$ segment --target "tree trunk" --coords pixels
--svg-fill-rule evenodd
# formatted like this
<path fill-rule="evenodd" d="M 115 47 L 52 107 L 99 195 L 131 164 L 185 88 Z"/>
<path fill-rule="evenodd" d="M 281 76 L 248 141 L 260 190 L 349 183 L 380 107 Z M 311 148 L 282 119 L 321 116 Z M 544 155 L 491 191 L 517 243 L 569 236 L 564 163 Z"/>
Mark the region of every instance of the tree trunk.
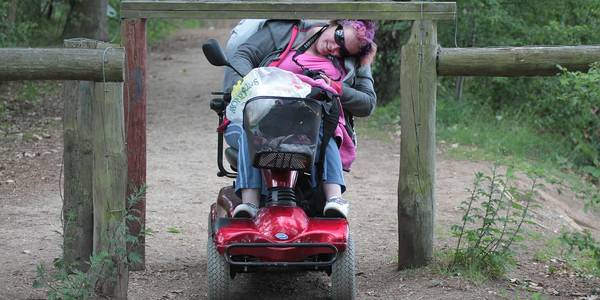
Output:
<path fill-rule="evenodd" d="M 17 12 L 18 5 L 18 1 L 16 0 L 12 0 L 9 5 L 8 10 L 8 14 L 7 19 L 8 17 L 8 23 L 9 23 L 11 27 L 15 25 Z"/>
<path fill-rule="evenodd" d="M 108 30 L 106 13 L 107 11 L 107 0 L 70 0 L 71 9 L 67 17 L 67 20 L 63 32 L 63 38 L 83 37 L 104 41 L 108 40 Z"/>

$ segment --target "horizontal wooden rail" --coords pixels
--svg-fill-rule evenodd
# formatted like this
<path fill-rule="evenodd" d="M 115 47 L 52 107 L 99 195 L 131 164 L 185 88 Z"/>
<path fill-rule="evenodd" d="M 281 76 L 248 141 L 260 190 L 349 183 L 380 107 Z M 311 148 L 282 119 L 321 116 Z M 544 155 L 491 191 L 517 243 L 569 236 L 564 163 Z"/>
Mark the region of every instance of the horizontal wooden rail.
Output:
<path fill-rule="evenodd" d="M 283 19 L 377 19 L 408 20 L 424 19 L 437 20 L 450 20 L 455 18 L 456 6 L 454 2 L 401 2 L 367 1 L 297 1 L 227 1 L 205 0 L 166 0 L 162 1 L 142 0 L 123 0 L 121 4 L 121 17 L 126 18 L 188 18 L 221 19 L 258 18 Z"/>
<path fill-rule="evenodd" d="M 600 61 L 600 46 L 532 46 L 526 47 L 478 48 L 442 48 L 438 55 L 438 65 L 437 69 L 438 75 L 455 76 L 551 76 L 560 72 L 557 64 L 571 71 L 587 71 L 591 63 Z"/>
<path fill-rule="evenodd" d="M 83 80 L 100 82 L 105 81 L 123 81 L 124 59 L 124 52 L 122 48 L 94 49 L 54 48 L 49 49 L 33 48 L 5 48 L 0 50 L 0 81 L 25 80 Z"/>

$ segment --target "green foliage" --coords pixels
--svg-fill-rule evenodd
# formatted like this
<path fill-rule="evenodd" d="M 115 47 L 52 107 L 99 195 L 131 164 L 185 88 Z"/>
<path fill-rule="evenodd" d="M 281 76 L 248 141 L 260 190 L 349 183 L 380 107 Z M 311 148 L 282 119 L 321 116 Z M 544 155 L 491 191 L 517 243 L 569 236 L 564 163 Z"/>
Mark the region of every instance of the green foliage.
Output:
<path fill-rule="evenodd" d="M 183 27 L 199 27 L 199 21 L 166 20 L 162 19 L 149 19 L 147 22 L 147 41 L 151 44 L 165 38 L 166 37 L 177 29 Z M 108 18 L 109 34 L 110 41 L 114 43 L 121 43 L 121 21 L 119 8 L 120 6 L 121 0 L 109 0 L 110 5 L 115 9 L 116 15 Z"/>
<path fill-rule="evenodd" d="M 0 0 L 0 47 L 37 47 L 62 44 L 62 35 L 67 22 L 67 18 L 71 10 L 70 0 L 34 0 L 20 1 Z M 195 20 L 153 20 L 147 22 L 147 38 L 150 44 L 164 38 L 178 28 L 183 27 L 199 27 L 199 22 Z M 119 43 L 121 39 L 120 0 L 108 0 L 109 5 L 113 8 L 108 16 L 109 42 Z"/>
<path fill-rule="evenodd" d="M 514 263 L 514 257 L 513 247 L 519 243 L 522 239 L 523 224 L 530 222 L 531 217 L 529 213 L 534 203 L 535 188 L 538 186 L 534 177 L 531 187 L 528 191 L 521 191 L 510 185 L 510 181 L 513 176 L 512 169 L 508 169 L 505 175 L 499 174 L 495 166 L 490 177 L 480 172 L 476 173 L 473 186 L 469 191 L 470 197 L 461 203 L 460 209 L 463 213 L 461 224 L 456 224 L 451 227 L 452 235 L 457 238 L 457 243 L 453 253 L 451 262 L 448 267 L 449 272 L 465 274 L 470 277 L 497 278 L 502 277 Z"/>
<path fill-rule="evenodd" d="M 47 288 L 48 292 L 47 296 L 49 300 L 59 299 L 63 300 L 78 299 L 89 299 L 96 295 L 94 288 L 94 284 L 101 278 L 107 278 L 110 274 L 111 270 L 114 269 L 112 260 L 109 254 L 105 252 L 101 252 L 90 257 L 90 267 L 86 273 L 79 270 L 73 265 L 66 265 L 62 259 L 55 259 L 53 264 L 55 271 L 50 274 L 43 265 L 39 264 L 36 271 L 37 275 L 32 286 L 35 288 Z"/>
<path fill-rule="evenodd" d="M 600 273 L 600 243 L 595 240 L 592 236 L 590 230 L 585 230 L 582 232 L 566 232 L 562 233 L 560 237 L 560 241 L 569 247 L 569 253 L 573 253 L 576 248 L 580 253 L 585 255 L 589 255 L 593 260 L 595 264 L 594 269 L 596 273 Z"/>
<path fill-rule="evenodd" d="M 402 46 L 408 39 L 410 28 L 410 22 L 385 21 L 380 21 L 377 35 L 378 53 L 377 58 L 372 66 L 374 79 L 377 84 L 375 86 L 379 103 L 389 103 L 399 96 L 398 92 L 400 88 L 400 66 L 401 54 L 400 50 Z"/>
<path fill-rule="evenodd" d="M 572 146 L 572 151 L 570 159 L 578 165 L 587 166 L 584 170 L 597 181 L 600 179 L 600 84 L 600 63 L 595 63 L 588 73 L 574 72 L 563 72 L 558 78 L 557 85 L 550 85 L 546 87 L 548 93 L 558 95 L 554 97 L 544 97 L 539 99 L 534 109 L 537 116 L 535 123 L 541 129 L 552 130 L 566 137 L 568 141 Z"/>
<path fill-rule="evenodd" d="M 453 144 L 467 145 L 450 151 L 462 151 L 467 157 L 476 156 L 490 160 L 522 158 L 569 171 L 574 170 L 597 186 L 587 187 L 580 193 L 588 204 L 599 204 L 600 200 L 597 187 L 600 181 L 600 104 L 599 65 L 595 64 L 588 73 L 563 71 L 559 76 L 541 78 L 533 77 L 464 77 L 461 94 L 456 91 L 456 78 L 441 78 L 438 88 L 437 116 L 439 138 Z M 534 1 L 490 0 L 457 0 L 457 21 L 438 26 L 438 38 L 442 47 L 476 47 L 542 45 L 581 45 L 598 44 L 600 40 L 600 1 L 586 0 L 550 0 L 541 5 Z M 380 104 L 391 103 L 387 106 L 378 108 L 389 121 L 398 110 L 399 85 L 400 53 L 399 40 L 407 34 L 410 29 L 405 22 L 387 22 L 381 22 L 378 34 L 379 55 L 374 66 Z"/>
<path fill-rule="evenodd" d="M 551 275 L 565 269 L 575 271 L 580 276 L 600 276 L 599 244 L 591 235 L 589 231 L 578 232 L 562 231 L 559 236 L 547 239 L 544 245 L 536 250 L 533 258 L 537 261 L 548 265 L 548 273 Z"/>
<path fill-rule="evenodd" d="M 68 13 L 70 9 L 68 0 L 40 0 L 14 1 L 0 0 L 0 47 L 34 47 L 58 44 L 60 40 Z"/>
<path fill-rule="evenodd" d="M 85 272 L 78 270 L 76 264 L 68 265 L 61 259 L 54 259 L 54 270 L 52 273 L 48 272 L 42 264 L 38 265 L 36 278 L 33 284 L 33 288 L 45 288 L 49 290 L 47 295 L 49 300 L 58 299 L 64 300 L 71 299 L 90 299 L 97 295 L 96 287 L 98 282 L 115 282 L 116 274 L 116 261 L 123 261 L 127 264 L 140 263 L 141 257 L 139 253 L 129 252 L 126 248 L 118 246 L 120 242 L 116 240 L 109 240 L 108 249 L 114 249 L 114 257 L 106 251 L 102 251 L 95 253 L 90 257 L 88 270 Z M 147 186 L 143 185 L 138 188 L 131 187 L 132 192 L 127 200 L 127 210 L 121 212 L 122 216 L 122 221 L 117 226 L 117 231 L 120 231 L 125 237 L 127 243 L 134 245 L 139 242 L 138 236 L 130 234 L 125 222 L 139 222 L 139 218 L 131 213 L 137 211 L 133 208 L 145 195 Z"/>

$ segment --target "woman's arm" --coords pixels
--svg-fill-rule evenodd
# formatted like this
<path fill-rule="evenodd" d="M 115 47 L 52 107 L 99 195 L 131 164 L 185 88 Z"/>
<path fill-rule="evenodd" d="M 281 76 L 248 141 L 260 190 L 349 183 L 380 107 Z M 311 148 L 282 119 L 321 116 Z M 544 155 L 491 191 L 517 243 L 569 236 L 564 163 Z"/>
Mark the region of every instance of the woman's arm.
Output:
<path fill-rule="evenodd" d="M 231 65 L 235 67 L 238 71 L 244 75 L 248 73 L 254 68 L 259 67 L 261 63 L 266 57 L 277 49 L 277 45 L 283 42 L 291 29 L 293 24 L 289 22 L 267 21 L 262 28 L 251 36 L 243 43 L 239 46 L 233 55 L 230 60 Z M 241 77 L 232 70 L 225 70 L 229 73 L 224 84 L 226 91 L 230 91 L 232 87 Z"/>
<path fill-rule="evenodd" d="M 374 83 L 371 72 L 371 69 L 369 65 L 364 65 L 356 69 L 356 73 L 353 84 L 351 85 L 345 82 L 343 84 L 343 92 L 341 98 L 341 102 L 343 107 L 355 116 L 360 117 L 365 117 L 370 115 L 375 109 L 377 97 L 374 88 Z"/>

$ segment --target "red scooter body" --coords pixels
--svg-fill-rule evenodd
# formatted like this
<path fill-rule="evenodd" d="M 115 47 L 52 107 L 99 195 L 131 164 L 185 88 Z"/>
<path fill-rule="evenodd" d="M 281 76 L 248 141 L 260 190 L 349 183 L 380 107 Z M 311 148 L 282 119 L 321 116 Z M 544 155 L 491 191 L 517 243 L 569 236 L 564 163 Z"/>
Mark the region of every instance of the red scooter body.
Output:
<path fill-rule="evenodd" d="M 298 262 L 319 254 L 333 254 L 344 251 L 346 246 L 348 230 L 348 222 L 344 219 L 331 219 L 317 218 L 309 219 L 300 207 L 269 206 L 260 209 L 255 219 L 230 219 L 214 233 L 214 241 L 219 254 L 225 255 L 227 248 L 231 247 L 227 254 L 231 257 L 236 256 L 247 256 L 255 258 L 259 261 L 270 262 Z M 234 246 L 243 243 L 289 244 L 289 247 L 274 248 L 268 247 L 238 247 Z M 329 244 L 337 249 L 333 249 L 329 246 L 307 247 L 293 247 L 297 243 Z"/>
<path fill-rule="evenodd" d="M 228 257 L 241 256 L 251 257 L 257 261 L 266 262 L 300 262 L 317 255 L 334 255 L 345 250 L 348 236 L 348 223 L 346 219 L 328 218 L 309 218 L 302 208 L 291 205 L 282 205 L 272 204 L 260 209 L 255 219 L 231 218 L 231 212 L 240 201 L 229 186 L 221 191 L 218 202 L 211 207 L 211 221 L 214 241 L 217 250 L 220 254 Z M 298 171 L 277 171 L 264 169 L 263 174 L 266 185 L 270 188 L 290 188 L 294 186 L 298 175 Z M 253 247 L 239 246 L 244 243 L 256 245 Z M 273 244 L 279 244 L 274 247 L 268 247 Z"/>

